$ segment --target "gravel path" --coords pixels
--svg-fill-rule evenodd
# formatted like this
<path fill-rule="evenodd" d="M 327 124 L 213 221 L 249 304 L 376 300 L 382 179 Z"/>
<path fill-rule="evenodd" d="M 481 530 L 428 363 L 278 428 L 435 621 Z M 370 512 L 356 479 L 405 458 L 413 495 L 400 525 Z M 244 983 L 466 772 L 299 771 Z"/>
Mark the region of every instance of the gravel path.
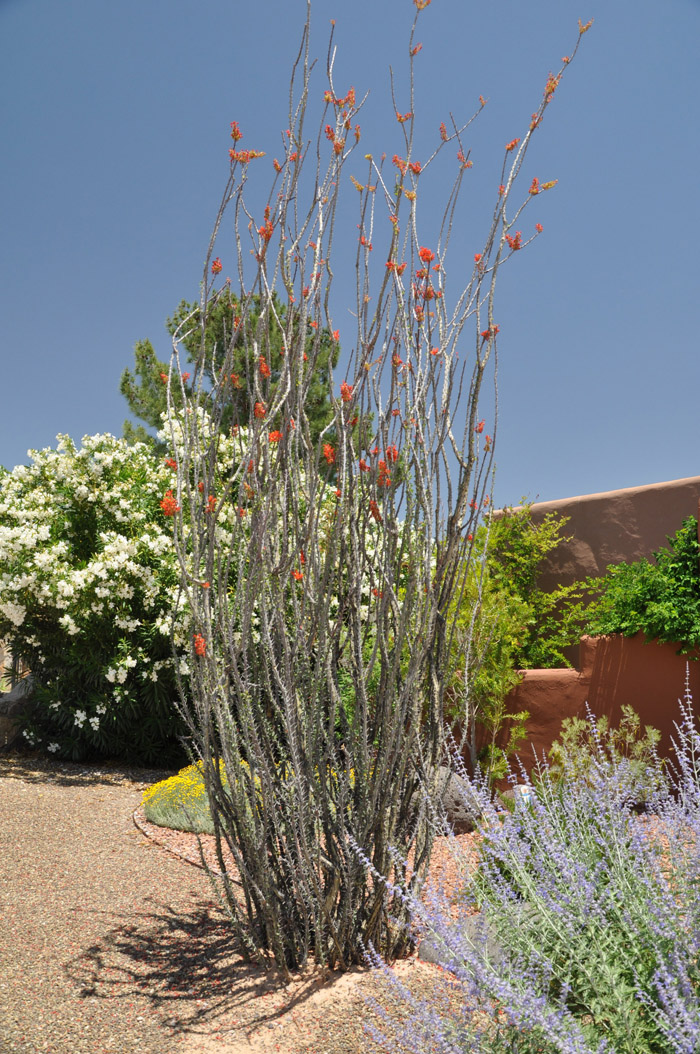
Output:
<path fill-rule="evenodd" d="M 0 755 L 0 1054 L 300 1054 L 369 1054 L 379 1049 L 365 1035 L 362 1021 L 380 1021 L 368 1010 L 361 993 L 373 994 L 398 1022 L 407 1012 L 403 1000 L 394 1000 L 378 973 L 360 967 L 348 974 L 323 977 L 310 965 L 289 986 L 240 957 L 205 874 L 145 838 L 131 819 L 146 786 L 172 773 L 119 770 Z M 425 995 L 437 986 L 444 996 L 448 978 L 440 969 L 414 959 L 397 964 L 392 972 L 412 991 Z"/>
<path fill-rule="evenodd" d="M 3 919 L 0 940 L 0 1051 L 5 1052 L 68 1054 L 169 1054 L 182 1048 L 182 1032 L 167 1023 L 175 994 L 187 986 L 189 1012 L 195 995 L 206 1001 L 216 981 L 207 982 L 200 958 L 205 947 L 210 949 L 216 914 L 206 876 L 151 845 L 135 828 L 130 815 L 138 804 L 144 784 L 133 781 L 113 782 L 111 775 L 81 774 L 81 766 L 65 766 L 65 771 L 30 773 L 0 759 L 0 913 Z M 194 990 L 190 980 L 198 974 L 199 983 Z"/>

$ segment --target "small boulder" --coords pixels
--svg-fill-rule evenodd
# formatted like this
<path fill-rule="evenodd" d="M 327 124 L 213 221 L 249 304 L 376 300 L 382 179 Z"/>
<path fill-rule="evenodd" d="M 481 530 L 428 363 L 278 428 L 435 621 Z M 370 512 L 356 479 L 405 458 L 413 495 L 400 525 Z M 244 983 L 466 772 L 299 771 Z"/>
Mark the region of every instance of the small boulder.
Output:
<path fill-rule="evenodd" d="M 499 966 L 504 962 L 506 957 L 502 947 L 491 932 L 483 914 L 470 915 L 448 925 L 448 933 L 457 935 L 481 951 L 483 958 L 493 966 Z M 423 961 L 438 964 L 448 969 L 463 963 L 463 958 L 458 954 L 451 953 L 437 936 L 431 935 L 421 940 L 418 951 L 418 958 Z"/>
<path fill-rule="evenodd" d="M 20 737 L 23 720 L 33 712 L 36 705 L 33 699 L 33 682 L 32 675 L 27 675 L 9 692 L 0 694 L 0 750 L 12 747 Z"/>
<path fill-rule="evenodd" d="M 438 772 L 438 788 L 443 787 L 442 802 L 448 822 L 453 829 L 455 836 L 475 830 L 482 815 L 481 810 L 473 790 L 468 781 L 445 766 L 440 766 Z"/>

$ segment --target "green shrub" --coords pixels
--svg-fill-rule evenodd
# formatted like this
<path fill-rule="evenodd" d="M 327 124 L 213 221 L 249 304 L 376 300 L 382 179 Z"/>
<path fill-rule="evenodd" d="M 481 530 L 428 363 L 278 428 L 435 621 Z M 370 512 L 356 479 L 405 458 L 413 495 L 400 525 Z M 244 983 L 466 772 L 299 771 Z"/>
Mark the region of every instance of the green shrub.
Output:
<path fill-rule="evenodd" d="M 587 582 L 579 581 L 548 591 L 539 588 L 538 579 L 545 558 L 563 542 L 570 541 L 572 537 L 561 534 L 569 519 L 555 512 L 547 514 L 537 525 L 532 519 L 532 504 L 524 501 L 520 508 L 504 508 L 502 515 L 491 523 L 487 557 L 487 571 L 494 588 L 506 598 L 516 597 L 526 605 L 526 616 L 512 655 L 512 661 L 517 669 L 570 667 L 571 663 L 564 654 L 564 649 L 578 643 L 585 621 L 582 600 L 587 594 Z"/>
<path fill-rule="evenodd" d="M 532 521 L 531 504 L 525 503 L 519 509 L 506 508 L 501 516 L 478 528 L 474 538 L 474 556 L 454 603 L 455 627 L 451 652 L 453 672 L 445 715 L 453 721 L 469 713 L 471 726 L 468 739 L 473 769 L 478 763 L 490 781 L 504 777 L 508 761 L 524 738 L 528 712 L 510 712 L 505 702 L 509 693 L 521 681 L 521 671 L 528 668 L 570 666 L 562 651 L 566 646 L 578 643 L 584 619 L 580 602 L 585 591 L 583 582 L 560 587 L 549 593 L 538 588 L 537 579 L 544 558 L 564 540 L 561 533 L 567 520 L 552 512 L 538 525 Z M 506 744 L 501 745 L 503 728 L 507 728 Z"/>
<path fill-rule="evenodd" d="M 641 632 L 649 639 L 680 644 L 679 653 L 698 658 L 691 653 L 700 647 L 700 551 L 697 519 L 691 516 L 685 519 L 674 537 L 666 536 L 669 544 L 653 554 L 654 564 L 647 559 L 609 566 L 605 577 L 589 581 L 589 587 L 596 589 L 600 594 L 588 610 L 586 632 L 595 635 L 620 634 L 631 636 Z"/>
<path fill-rule="evenodd" d="M 577 717 L 564 719 L 560 738 L 553 743 L 548 753 L 550 779 L 555 786 L 572 779 L 591 778 L 594 761 L 602 759 L 618 768 L 622 759 L 627 759 L 626 771 L 630 782 L 629 792 L 635 803 L 644 803 L 661 791 L 668 789 L 665 773 L 666 761 L 657 757 L 656 751 L 662 735 L 654 726 L 646 725 L 642 738 L 639 716 L 631 706 L 623 705 L 619 728 L 610 727 L 606 716 L 599 717 L 595 724 Z"/>

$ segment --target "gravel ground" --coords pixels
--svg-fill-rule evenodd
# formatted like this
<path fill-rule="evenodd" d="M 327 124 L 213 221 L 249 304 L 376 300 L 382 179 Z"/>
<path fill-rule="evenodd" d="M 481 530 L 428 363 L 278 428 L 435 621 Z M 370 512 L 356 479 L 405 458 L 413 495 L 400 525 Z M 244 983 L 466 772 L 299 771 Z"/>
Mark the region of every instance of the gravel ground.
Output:
<path fill-rule="evenodd" d="M 205 946 L 201 936 L 215 925 L 212 896 L 205 876 L 154 847 L 135 829 L 131 815 L 151 774 L 140 782 L 108 772 L 88 771 L 78 765 L 37 765 L 4 757 L 0 759 L 0 911 L 3 920 L 0 944 L 0 1051 L 5 1052 L 68 1054 L 168 1054 L 181 1048 L 182 1038 L 167 1022 L 173 998 L 188 975 L 201 971 L 200 999 L 209 995 L 199 960 Z"/>
<path fill-rule="evenodd" d="M 131 819 L 146 786 L 173 773 L 88 766 L 0 754 L 0 1054 L 273 1054 L 368 1054 L 380 1049 L 365 1037 L 363 1021 L 380 1021 L 368 1011 L 360 992 L 373 995 L 397 1022 L 407 1014 L 404 1001 L 394 999 L 378 972 L 359 968 L 347 975 L 322 976 L 310 966 L 289 986 L 240 957 L 205 874 L 145 838 Z M 421 996 L 434 987 L 456 1008 L 460 993 L 449 994 L 448 974 L 415 958 L 398 964 L 391 973 Z"/>

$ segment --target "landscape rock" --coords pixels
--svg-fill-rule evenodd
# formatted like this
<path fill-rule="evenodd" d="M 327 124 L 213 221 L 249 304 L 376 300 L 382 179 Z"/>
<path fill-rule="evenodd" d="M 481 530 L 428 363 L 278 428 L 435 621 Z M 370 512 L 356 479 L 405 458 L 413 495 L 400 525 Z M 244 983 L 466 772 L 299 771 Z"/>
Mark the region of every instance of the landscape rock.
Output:
<path fill-rule="evenodd" d="M 21 742 L 21 729 L 24 718 L 30 715 L 34 710 L 36 705 L 33 699 L 33 681 L 30 674 L 21 680 L 10 692 L 0 693 L 0 750 L 16 746 Z"/>
<path fill-rule="evenodd" d="M 455 835 L 469 833 L 476 829 L 482 813 L 470 784 L 462 777 L 445 766 L 440 766 L 438 771 L 439 779 L 438 787 L 442 787 L 446 781 L 445 789 L 442 795 L 442 801 L 448 822 L 453 829 Z"/>
<path fill-rule="evenodd" d="M 509 957 L 495 935 L 493 925 L 489 925 L 483 913 L 476 913 L 448 923 L 447 928 L 448 935 L 455 935 L 480 951 L 482 960 L 489 963 L 493 967 L 498 967 L 504 964 Z M 436 963 L 454 972 L 454 967 L 463 964 L 464 958 L 458 954 L 450 953 L 438 937 L 432 934 L 421 940 L 418 950 L 418 958 L 423 961 Z M 536 932 L 540 918 L 537 908 L 522 901 L 518 922 L 514 925 L 524 927 L 532 933 Z"/>
<path fill-rule="evenodd" d="M 447 928 L 449 933 L 457 934 L 482 951 L 484 957 L 493 966 L 499 966 L 507 959 L 502 947 L 490 930 L 483 914 L 468 915 L 456 922 L 450 923 Z M 464 962 L 461 956 L 450 953 L 442 942 L 436 936 L 432 935 L 421 940 L 418 951 L 418 958 L 423 961 L 438 964 L 449 969 Z"/>

